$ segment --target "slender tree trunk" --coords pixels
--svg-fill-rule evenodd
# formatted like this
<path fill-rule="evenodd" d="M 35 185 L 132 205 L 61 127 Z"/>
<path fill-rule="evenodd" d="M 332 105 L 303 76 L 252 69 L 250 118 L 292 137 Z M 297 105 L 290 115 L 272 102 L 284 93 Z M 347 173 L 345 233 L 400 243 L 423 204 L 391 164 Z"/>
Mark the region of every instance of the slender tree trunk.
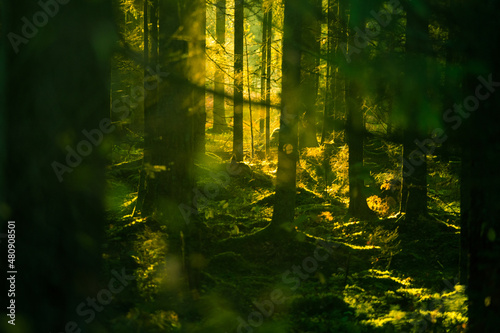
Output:
<path fill-rule="evenodd" d="M 281 224 L 286 224 L 287 228 L 290 228 L 294 220 L 295 198 L 296 194 L 296 165 L 298 154 L 298 123 L 300 91 L 300 77 L 301 69 L 300 65 L 301 55 L 300 45 L 301 39 L 302 14 L 301 9 L 301 0 L 285 0 L 284 19 L 282 77 L 282 94 L 280 128 L 278 154 L 278 164 L 275 201 L 271 226 L 275 231 Z"/>
<path fill-rule="evenodd" d="M 234 104 L 233 137 L 233 155 L 236 161 L 239 162 L 243 160 L 243 56 L 244 15 L 244 0 L 235 0 L 234 41 Z"/>
<path fill-rule="evenodd" d="M 147 69 L 146 67 L 148 63 L 149 65 L 149 24 L 148 20 L 149 14 L 148 15 L 149 9 L 149 5 L 148 1 L 144 1 L 143 10 L 143 20 L 144 42 L 144 67 L 145 65 L 144 72 L 144 78 L 146 78 L 148 73 L 147 74 Z"/>
<path fill-rule="evenodd" d="M 332 73 L 334 85 L 335 86 L 330 88 L 330 92 L 333 96 L 333 109 L 331 123 L 332 121 L 332 130 L 342 132 L 335 128 L 335 124 L 341 122 L 347 114 L 346 107 L 346 98 L 347 82 L 346 75 L 340 71 L 338 64 Z M 334 9 L 337 13 L 333 19 L 337 21 L 334 25 L 339 35 L 336 42 L 333 47 L 333 53 L 336 60 L 343 56 L 339 47 L 340 43 L 347 43 L 347 34 L 348 28 L 347 24 L 348 20 L 347 16 L 345 12 L 348 7 L 348 0 L 338 0 L 338 8 Z"/>
<path fill-rule="evenodd" d="M 266 145 L 266 156 L 269 157 L 270 155 L 270 121 L 271 99 L 271 87 L 272 53 L 272 26 L 273 22 L 272 18 L 273 12 L 272 5 L 271 3 L 268 12 L 266 28 L 267 26 L 267 34 L 266 32 L 267 40 L 266 45 L 267 49 L 266 54 L 267 59 L 266 62 L 266 119 L 265 125 Z"/>
<path fill-rule="evenodd" d="M 316 103 L 318 91 L 318 72 L 320 52 L 321 18 L 321 1 L 317 0 L 308 0 L 307 8 L 307 12 L 304 17 L 303 40 L 305 51 L 302 56 L 302 67 L 303 79 L 302 77 L 303 94 L 302 103 L 305 107 L 301 119 L 299 129 L 299 148 L 314 147 L 318 146 L 316 134 Z"/>
<path fill-rule="evenodd" d="M 251 145 L 251 157 L 253 160 L 254 156 L 254 135 L 252 109 L 251 85 L 250 71 L 249 56 L 247 40 L 246 35 L 244 39 L 245 45 L 245 50 L 247 62 L 246 61 L 247 67 L 247 83 L 248 101 L 249 119 L 250 125 Z"/>
<path fill-rule="evenodd" d="M 260 137 L 264 139 L 264 146 L 265 144 L 265 111 L 266 109 L 264 105 L 266 100 L 266 80 L 267 58 L 267 42 L 268 40 L 267 35 L 268 11 L 265 0 L 262 0 L 262 11 L 263 15 L 262 30 L 261 55 L 261 80 L 260 91 L 261 99 L 260 116 L 259 127 Z"/>
<path fill-rule="evenodd" d="M 333 74 L 335 79 L 335 87 L 330 89 L 331 93 L 334 95 L 333 104 L 332 122 L 334 128 L 336 121 L 340 123 L 347 113 L 346 90 L 347 92 L 347 75 L 341 71 L 338 65 Z M 337 22 L 337 29 L 340 35 L 338 37 L 334 49 L 334 53 L 336 60 L 343 56 L 340 47 L 341 43 L 347 43 L 347 37 L 348 25 L 347 27 L 348 18 L 346 14 L 346 10 L 349 6 L 348 0 L 339 0 L 336 18 Z"/>
<path fill-rule="evenodd" d="M 149 64 L 149 23 L 148 18 L 151 14 L 148 14 L 150 4 L 146 1 L 144 1 L 143 14 L 144 24 L 143 28 L 144 32 L 144 72 L 143 76 L 144 82 L 144 124 L 145 146 L 147 140 L 146 136 L 147 136 L 146 124 L 148 120 L 148 108 L 149 98 L 147 89 L 148 85 L 147 81 L 148 75 L 147 67 Z M 149 152 L 144 148 L 143 155 L 143 161 L 142 168 L 140 172 L 140 176 L 138 190 L 138 196 L 136 205 L 134 209 L 134 215 L 136 210 L 142 210 L 142 203 L 144 196 L 145 174 L 144 167 L 147 160 L 146 154 Z"/>
<path fill-rule="evenodd" d="M 220 67 L 216 66 L 215 70 L 214 85 L 215 94 L 214 95 L 214 111 L 213 109 L 214 119 L 213 128 L 215 132 L 220 132 L 226 129 L 227 125 L 225 111 L 225 73 Z M 226 12 L 226 0 L 217 0 L 216 7 L 216 40 L 219 45 L 219 49 L 223 49 L 225 45 L 225 36 L 226 30 L 225 26 Z"/>
<path fill-rule="evenodd" d="M 339 14 L 339 4 L 334 2 L 334 0 L 328 0 L 327 32 L 327 56 L 328 54 L 327 63 L 326 88 L 323 116 L 321 140 L 322 144 L 328 142 L 333 132 L 333 123 L 334 103 L 336 96 L 336 64 L 334 63 L 336 58 L 336 45 L 339 43 L 335 36 L 341 36 L 342 32 L 338 30 L 339 26 L 335 24 Z"/>

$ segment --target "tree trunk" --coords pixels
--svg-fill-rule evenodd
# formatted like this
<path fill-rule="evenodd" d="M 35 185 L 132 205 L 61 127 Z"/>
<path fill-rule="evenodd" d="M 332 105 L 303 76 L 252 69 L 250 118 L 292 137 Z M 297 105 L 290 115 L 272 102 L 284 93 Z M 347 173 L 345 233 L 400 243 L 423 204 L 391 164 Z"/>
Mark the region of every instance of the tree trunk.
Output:
<path fill-rule="evenodd" d="M 460 140 L 462 148 L 461 155 L 460 189 L 460 252 L 459 256 L 460 260 L 459 267 L 459 283 L 467 286 L 469 277 L 470 263 L 469 253 L 471 244 L 470 245 L 471 202 L 471 194 L 473 186 L 473 179 L 474 171 L 471 166 L 473 162 L 471 156 L 472 149 L 469 135 L 474 135 L 469 128 L 469 124 L 464 124 L 461 132 L 464 139 Z"/>
<path fill-rule="evenodd" d="M 142 216 L 147 216 L 153 214 L 153 207 L 155 192 L 155 186 L 153 181 L 148 180 L 151 168 L 154 163 L 152 156 L 152 150 L 155 138 L 158 136 L 157 130 L 158 112 L 158 93 L 159 83 L 153 74 L 157 69 L 158 63 L 158 0 L 153 0 L 150 2 L 149 17 L 151 25 L 150 42 L 151 46 L 150 56 L 148 58 L 149 62 L 145 63 L 146 69 L 144 73 L 145 96 L 144 103 L 144 140 L 143 163 L 140 175 L 137 204 L 136 210 L 140 211 Z"/>
<path fill-rule="evenodd" d="M 303 94 L 302 103 L 305 107 L 301 119 L 299 129 L 299 148 L 314 147 L 318 146 L 316 134 L 316 103 L 318 91 L 318 81 L 319 77 L 318 72 L 320 52 L 321 18 L 321 1 L 315 0 L 308 0 L 308 9 L 304 18 L 303 39 L 304 48 L 308 51 L 303 53 L 302 66 L 303 79 L 302 77 Z"/>
<path fill-rule="evenodd" d="M 336 94 L 336 76 L 337 74 L 335 60 L 336 62 L 336 51 L 338 40 L 335 36 L 342 36 L 342 32 L 338 31 L 340 27 L 336 23 L 339 17 L 339 10 L 340 6 L 339 2 L 336 3 L 332 0 L 328 0 L 327 32 L 327 66 L 326 89 L 323 116 L 321 140 L 321 143 L 327 143 L 330 139 L 333 132 L 333 119 Z"/>
<path fill-rule="evenodd" d="M 270 134 L 271 136 L 270 127 L 270 121 L 271 99 L 271 87 L 272 53 L 272 26 L 273 22 L 272 17 L 273 14 L 272 3 L 271 3 L 268 11 L 266 28 L 267 26 L 267 34 L 266 32 L 267 40 L 266 45 L 267 49 L 266 54 L 267 59 L 266 62 L 266 118 L 265 126 L 266 144 L 266 156 L 269 157 L 270 155 Z"/>
<path fill-rule="evenodd" d="M 300 45 L 301 39 L 301 29 L 302 17 L 301 13 L 300 0 L 285 0 L 282 71 L 283 75 L 282 80 L 282 94 L 280 127 L 278 153 L 278 163 L 276 187 L 276 196 L 271 226 L 275 230 L 284 224 L 290 229 L 294 220 L 294 216 L 296 189 L 296 166 L 298 151 L 298 136 L 297 129 L 299 109 L 300 89 L 300 75 L 301 69 L 300 65 L 301 55 Z"/>
<path fill-rule="evenodd" d="M 248 46 L 247 40 L 245 35 L 244 41 L 245 43 L 246 62 L 247 66 L 246 65 L 247 73 L 247 83 L 248 101 L 249 119 L 250 125 L 251 147 L 251 157 L 253 160 L 254 156 L 254 135 L 253 124 L 252 106 L 251 87 L 252 89 L 250 74 L 251 74 L 250 70 Z"/>
<path fill-rule="evenodd" d="M 347 144 L 349 148 L 349 159 L 348 163 L 349 183 L 349 206 L 348 211 L 351 216 L 365 218 L 373 215 L 366 202 L 364 181 L 365 173 L 363 165 L 364 121 L 363 117 L 362 106 L 358 83 L 353 78 L 349 82 L 349 88 L 346 94 L 347 104 L 346 134 Z"/>
<path fill-rule="evenodd" d="M 151 165 L 148 171 L 147 185 L 149 189 L 153 218 L 166 226 L 169 237 L 169 252 L 166 262 L 173 267 L 181 267 L 180 270 L 173 269 L 169 272 L 167 288 L 177 303 L 172 305 L 182 318 L 184 311 L 191 307 L 193 291 L 197 288 L 196 277 L 191 270 L 189 255 L 198 240 L 197 231 L 197 206 L 193 199 L 193 190 L 195 186 L 193 174 L 195 141 L 194 128 L 196 113 L 190 112 L 199 106 L 194 98 L 199 87 L 195 84 L 197 78 L 193 73 L 197 71 L 199 61 L 197 44 L 199 36 L 192 36 L 197 30 L 193 26 L 193 16 L 201 15 L 195 10 L 201 10 L 197 1 L 170 0 L 159 3 L 159 61 L 163 68 L 168 68 L 170 76 L 160 84 L 158 102 L 158 114 L 154 117 L 155 135 L 151 142 Z"/>
<path fill-rule="evenodd" d="M 244 0 L 235 0 L 234 39 L 234 108 L 233 131 L 233 156 L 237 162 L 243 161 L 243 50 L 244 42 L 243 44 L 244 24 Z"/>
<path fill-rule="evenodd" d="M 194 112 L 194 149 L 196 157 L 205 155 L 205 136 L 206 118 L 205 95 L 205 88 L 206 66 L 205 62 L 206 36 L 206 0 L 193 0 L 192 11 L 188 14 L 191 18 L 187 19 L 191 22 L 187 27 L 187 32 L 190 37 L 189 54 L 189 80 L 195 87 L 192 93 L 192 112 Z"/>
<path fill-rule="evenodd" d="M 417 143 L 422 141 L 427 133 L 419 119 L 424 110 L 424 103 L 426 99 L 427 69 L 425 57 L 428 49 L 428 22 L 424 17 L 417 13 L 417 9 L 410 3 L 406 3 L 407 18 L 406 35 L 406 53 L 407 60 L 405 100 L 407 112 L 407 124 L 404 129 L 403 138 L 403 174 L 401 208 L 401 212 L 405 212 L 407 221 L 413 221 L 419 216 L 427 214 L 427 163 L 426 159 L 427 153 L 426 149 L 421 149 Z M 413 88 L 417 86 L 418 92 Z"/>
<path fill-rule="evenodd" d="M 332 70 L 331 76 L 333 77 L 333 87 L 330 87 L 330 93 L 333 97 L 333 108 L 331 122 L 332 133 L 336 131 L 342 132 L 336 127 L 336 123 L 341 124 L 347 113 L 346 108 L 346 75 L 341 72 L 339 67 L 337 64 Z M 331 26 L 337 30 L 338 37 L 334 43 L 332 51 L 335 59 L 339 59 L 343 56 L 339 47 L 340 43 L 347 43 L 347 26 L 348 18 L 346 14 L 346 8 L 348 8 L 348 0 L 338 0 L 338 8 L 334 8 L 334 12 L 337 12 L 333 16 L 332 20 L 335 22 Z"/>
<path fill-rule="evenodd" d="M 365 131 L 364 124 L 364 116 L 362 108 L 362 100 L 360 90 L 360 85 L 355 78 L 360 76 L 360 67 L 363 63 L 360 60 L 361 55 L 355 59 L 359 62 L 346 65 L 346 69 L 351 73 L 351 78 L 346 81 L 346 90 L 345 97 L 347 106 L 346 129 L 346 142 L 349 148 L 348 174 L 349 180 L 349 206 L 348 211 L 349 215 L 364 218 L 370 217 L 375 214 L 369 208 L 366 202 L 364 179 L 366 175 L 363 164 L 364 150 L 364 135 Z M 347 13 L 349 8 L 343 5 L 341 14 L 344 21 L 345 27 L 344 33 L 348 33 L 350 37 L 348 41 L 349 45 L 353 42 L 353 35 L 349 24 L 355 24 L 350 22 Z M 363 26 L 362 22 L 359 26 Z"/>
<path fill-rule="evenodd" d="M 463 182 L 465 195 L 462 199 L 462 225 L 468 227 L 469 235 L 468 244 L 469 248 L 468 311 L 468 332 L 474 333 L 499 331 L 500 323 L 500 237 L 499 233 L 500 227 L 499 217 L 500 213 L 500 179 L 498 175 L 499 163 L 500 140 L 498 134 L 500 95 L 500 24 L 497 15 L 500 10 L 500 2 L 491 2 L 484 6 L 477 6 L 477 3 L 465 2 L 463 7 L 464 19 L 459 21 L 461 25 L 460 38 L 465 68 L 474 68 L 474 72 L 470 73 L 464 82 L 465 92 L 460 115 L 463 119 L 460 129 L 464 128 L 463 138 L 470 142 L 462 147 L 465 151 L 463 165 L 464 169 L 463 176 L 471 177 Z M 470 25 L 471 20 L 481 24 Z"/>
<path fill-rule="evenodd" d="M 192 195 L 196 190 L 196 182 L 193 175 L 193 171 L 194 163 L 193 159 L 205 155 L 205 127 L 206 123 L 205 100 L 205 81 L 206 69 L 205 58 L 206 38 L 205 34 L 206 28 L 206 0 L 191 0 L 186 1 L 185 16 L 182 21 L 186 32 L 186 40 L 188 40 L 188 56 L 186 74 L 188 81 L 192 85 L 190 106 L 184 111 L 188 113 L 193 112 L 193 143 L 191 156 L 186 159 L 187 164 L 180 164 L 180 168 L 187 168 L 188 172 L 183 180 L 189 184 L 184 188 L 190 192 L 184 198 L 189 201 L 182 202 L 179 204 L 190 203 L 194 203 L 194 199 Z M 200 255 L 200 241 L 201 237 L 199 219 L 195 216 L 188 220 L 184 214 L 183 238 L 184 244 L 184 263 L 187 275 L 191 295 L 196 301 L 200 286 L 200 274 L 199 265 L 192 265 L 193 258 Z M 185 130 L 190 130 L 187 126 Z M 178 135 L 183 135 L 180 131 Z"/>
<path fill-rule="evenodd" d="M 147 132 L 146 127 L 147 127 L 146 123 L 148 119 L 149 114 L 148 109 L 148 105 L 149 101 L 148 94 L 146 87 L 148 86 L 148 74 L 147 67 L 149 63 L 149 52 L 150 54 L 149 45 L 149 24 L 148 17 L 150 17 L 149 10 L 149 3 L 146 1 L 144 1 L 143 8 L 143 14 L 144 46 L 144 72 L 143 76 L 144 94 L 144 102 L 143 106 L 144 112 L 144 139 L 146 144 L 147 138 L 146 139 Z M 143 202 L 145 187 L 146 176 L 145 173 L 145 164 L 149 155 L 147 158 L 146 156 L 148 152 L 145 148 L 143 151 L 142 168 L 140 172 L 138 190 L 138 195 L 135 207 L 133 213 L 134 216 L 136 211 L 141 211 L 143 207 Z"/>
<path fill-rule="evenodd" d="M 99 291 L 107 287 L 110 278 L 101 279 L 101 247 L 104 237 L 104 195 L 106 155 L 109 151 L 103 142 L 115 128 L 109 117 L 110 99 L 110 59 L 116 33 L 113 29 L 111 2 L 73 2 L 63 5 L 54 4 L 62 12 L 55 16 L 25 43 L 13 38 L 21 37 L 24 23 L 20 18 L 30 13 L 42 13 L 37 2 L 22 0 L 2 1 L 2 31 L 13 33 L 7 38 L 2 38 L 0 68 L 0 123 L 3 148 L 0 153 L 0 218 L 2 222 L 1 234 L 15 229 L 15 260 L 2 267 L 8 278 L 15 277 L 15 294 L 4 300 L 4 311 L 15 300 L 15 321 L 4 315 L 2 326 L 8 331 L 37 332 L 57 332 L 80 329 L 88 332 L 103 331 L 98 319 L 88 324 L 75 312 L 86 299 L 100 297 Z M 7 238 L 2 238 L 2 247 L 7 261 Z M 17 326 L 9 326 L 8 319 Z"/>
<path fill-rule="evenodd" d="M 265 111 L 266 109 L 264 105 L 266 100 L 266 80 L 267 58 L 267 42 L 268 40 L 267 35 L 268 11 L 265 0 L 262 0 L 262 10 L 263 14 L 262 31 L 261 54 L 261 78 L 260 93 L 261 97 L 260 116 L 259 127 L 260 137 L 264 139 L 263 141 L 265 146 L 265 122 L 266 118 Z"/>
<path fill-rule="evenodd" d="M 213 108 L 214 119 L 213 128 L 215 132 L 220 132 L 226 129 L 227 125 L 226 123 L 225 106 L 225 73 L 220 67 L 216 66 L 215 70 L 214 85 L 215 94 L 214 95 L 214 110 Z M 219 45 L 219 49 L 223 50 L 225 45 L 225 35 L 226 31 L 225 27 L 226 11 L 226 0 L 217 0 L 216 7 L 216 40 Z"/>
<path fill-rule="evenodd" d="M 144 6 L 144 98 L 144 143 L 142 168 L 140 174 L 137 203 L 134 212 L 139 211 L 143 213 L 151 212 L 152 207 L 144 207 L 144 201 L 147 194 L 147 171 L 148 165 L 151 165 L 151 140 L 154 135 L 153 131 L 154 129 L 152 115 L 156 114 L 157 104 L 157 94 L 158 84 L 152 75 L 152 69 L 156 70 L 158 59 L 157 42 L 158 34 L 157 13 L 158 5 L 157 0 L 153 0 L 150 2 L 145 1 Z M 148 18 L 151 25 L 151 31 L 149 31 Z"/>

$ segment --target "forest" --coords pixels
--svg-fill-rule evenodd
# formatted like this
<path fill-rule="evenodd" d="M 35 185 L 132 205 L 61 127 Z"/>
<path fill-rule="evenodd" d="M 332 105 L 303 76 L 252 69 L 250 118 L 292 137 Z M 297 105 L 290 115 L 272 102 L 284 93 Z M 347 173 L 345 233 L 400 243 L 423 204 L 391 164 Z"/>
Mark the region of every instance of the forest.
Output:
<path fill-rule="evenodd" d="M 2 279 L 1 333 L 122 333 L 193 332 L 197 333 L 428 332 L 500 332 L 500 236 L 500 138 L 497 130 L 500 123 L 500 1 L 398 0 L 0 0 L 0 232 Z"/>

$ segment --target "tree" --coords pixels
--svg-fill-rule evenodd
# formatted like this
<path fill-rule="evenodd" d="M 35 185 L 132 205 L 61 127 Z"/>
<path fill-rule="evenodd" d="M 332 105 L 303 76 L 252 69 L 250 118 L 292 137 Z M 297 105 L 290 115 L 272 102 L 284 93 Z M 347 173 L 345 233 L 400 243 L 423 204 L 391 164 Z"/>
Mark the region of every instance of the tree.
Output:
<path fill-rule="evenodd" d="M 427 154 L 417 145 L 417 141 L 421 142 L 427 134 L 425 123 L 423 119 L 426 97 L 427 75 L 426 56 L 428 48 L 428 23 L 425 17 L 426 6 L 424 2 L 420 2 L 419 7 L 411 2 L 405 2 L 407 22 L 406 27 L 406 55 L 405 92 L 403 96 L 406 113 L 406 124 L 403 135 L 403 180 L 402 185 L 401 212 L 405 212 L 408 221 L 413 221 L 416 217 L 427 214 Z"/>
<path fill-rule="evenodd" d="M 227 125 L 226 123 L 225 108 L 225 98 L 224 94 L 225 90 L 225 73 L 220 67 L 216 66 L 214 80 L 214 92 L 215 90 L 214 99 L 214 120 L 213 127 L 214 131 L 219 132 L 225 129 Z M 225 45 L 225 36 L 226 0 L 217 0 L 216 5 L 216 40 L 220 47 L 220 48 L 224 49 Z"/>
<path fill-rule="evenodd" d="M 364 64 L 363 55 L 359 55 L 353 62 L 345 66 L 345 70 L 350 74 L 351 78 L 346 81 L 346 92 L 345 97 L 347 106 L 346 127 L 345 131 L 347 144 L 349 148 L 349 159 L 348 163 L 349 183 L 349 206 L 348 211 L 350 215 L 365 218 L 373 215 L 366 202 L 364 179 L 366 176 L 363 163 L 364 151 L 364 137 L 365 133 L 363 108 L 362 103 L 360 83 L 358 81 L 359 74 Z M 359 18 L 355 21 L 350 20 L 347 16 L 348 7 L 343 7 L 342 15 L 349 28 L 345 30 L 350 36 L 347 47 L 353 47 L 356 34 L 351 32 L 357 26 L 364 26 L 364 18 Z"/>
<path fill-rule="evenodd" d="M 15 241 L 16 251 L 11 270 L 18 272 L 15 283 L 15 326 L 5 325 L 27 332 L 58 332 L 78 328 L 89 332 L 103 328 L 96 322 L 86 324 L 74 311 L 89 297 L 94 298 L 108 282 L 101 278 L 101 246 L 104 235 L 104 209 L 103 205 L 106 157 L 106 135 L 115 129 L 109 118 L 110 92 L 110 58 L 116 39 L 112 18 L 111 2 L 72 2 L 63 6 L 55 3 L 51 10 L 60 10 L 59 14 L 49 18 L 49 24 L 33 29 L 29 38 L 23 36 L 25 21 L 20 19 L 29 13 L 42 13 L 38 4 L 31 1 L 2 1 L 2 14 L 12 19 L 2 21 L 2 30 L 11 33 L 8 38 L 2 38 L 0 48 L 2 55 L 0 119 L 6 151 L 2 150 L 0 157 L 2 185 L 0 189 L 2 232 L 7 233 L 6 221 L 14 219 L 16 235 Z"/>
<path fill-rule="evenodd" d="M 496 16 L 500 7 L 499 2 L 490 2 L 485 6 L 478 7 L 474 2 L 462 2 L 458 16 L 460 45 L 458 49 L 464 62 L 463 66 L 466 71 L 464 86 L 463 102 L 456 108 L 454 125 L 462 138 L 462 182 L 461 225 L 468 230 L 469 237 L 465 244 L 469 246 L 468 261 L 469 271 L 467 291 L 468 297 L 468 333 L 497 331 L 500 324 L 500 284 L 498 279 L 500 270 L 500 238 L 498 234 L 499 226 L 499 193 L 500 180 L 498 175 L 500 142 L 497 129 L 500 119 L 498 111 L 500 104 L 500 66 L 498 60 L 500 53 L 500 24 Z M 472 25 L 466 24 L 472 20 L 479 23 Z"/>
<path fill-rule="evenodd" d="M 190 82 L 194 85 L 194 89 L 192 93 L 192 112 L 194 112 L 194 148 L 196 155 L 203 156 L 205 153 L 205 134 L 206 118 L 205 95 L 205 87 L 206 67 L 205 63 L 206 41 L 206 0 L 195 0 L 189 15 L 190 24 L 187 27 L 187 34 L 191 37 L 189 43 L 189 62 L 188 66 L 190 70 L 189 77 Z"/>
<path fill-rule="evenodd" d="M 144 2 L 144 100 L 144 139 L 143 162 L 142 168 L 140 174 L 137 204 L 136 209 L 145 215 L 150 214 L 153 209 L 153 200 L 146 199 L 148 192 L 147 184 L 148 172 L 152 166 L 151 150 L 156 129 L 155 123 L 158 116 L 158 81 L 151 73 L 152 69 L 156 70 L 158 64 L 158 0 L 152 0 Z M 152 188 L 148 195 L 153 195 Z M 150 32 L 148 21 L 151 25 Z M 149 13 L 149 22 L 148 19 L 148 11 Z"/>
<path fill-rule="evenodd" d="M 262 138 L 265 134 L 265 124 L 266 118 L 264 105 L 266 100 L 265 93 L 266 95 L 266 75 L 267 63 L 266 65 L 267 57 L 267 43 L 268 39 L 267 34 L 268 10 L 268 3 L 264 0 L 262 0 L 262 5 L 261 10 L 263 14 L 262 23 L 262 30 L 261 53 L 261 78 L 260 87 L 261 105 L 260 109 L 259 130 Z"/>
<path fill-rule="evenodd" d="M 302 81 L 303 91 L 302 103 L 305 109 L 301 115 L 299 130 L 299 148 L 312 147 L 318 146 L 316 134 L 316 102 L 318 93 L 319 77 L 318 73 L 320 50 L 321 20 L 322 11 L 321 1 L 315 0 L 309 0 L 307 4 L 307 10 L 304 16 L 304 22 L 302 31 L 303 37 L 303 47 L 308 51 L 303 53 L 302 66 Z"/>
<path fill-rule="evenodd" d="M 285 0 L 282 67 L 282 94 L 279 141 L 278 152 L 278 163 L 275 200 L 271 226 L 274 229 L 278 229 L 280 225 L 285 224 L 290 228 L 294 220 L 294 216 L 296 189 L 296 165 L 298 154 L 298 118 L 300 106 L 299 101 L 300 95 L 301 51 L 300 47 L 301 37 L 302 15 L 301 0 Z"/>
<path fill-rule="evenodd" d="M 235 0 L 234 38 L 234 107 L 233 130 L 233 155 L 238 163 L 243 160 L 243 67 L 244 25 L 244 0 Z"/>
<path fill-rule="evenodd" d="M 263 0 L 262 5 L 263 16 L 262 37 L 262 43 L 261 48 L 262 48 L 261 71 L 261 103 L 266 106 L 261 106 L 260 133 L 264 133 L 265 138 L 264 141 L 266 156 L 270 156 L 270 116 L 271 102 L 270 98 L 271 91 L 272 47 L 272 17 L 273 13 L 272 2 L 266 1 Z"/>
<path fill-rule="evenodd" d="M 349 208 L 348 210 L 350 215 L 360 217 L 368 217 L 373 214 L 366 202 L 364 179 L 366 175 L 363 164 L 364 125 L 361 98 L 358 83 L 352 78 L 348 83 L 348 89 L 346 93 L 347 105 L 346 134 L 346 141 L 349 147 Z"/>
<path fill-rule="evenodd" d="M 343 43 L 347 44 L 346 21 L 347 17 L 341 18 L 340 12 L 344 14 L 343 8 L 345 8 L 345 0 L 333 1 L 335 0 L 329 0 L 328 4 L 327 25 L 328 29 L 327 38 L 327 64 L 326 89 L 322 125 L 321 144 L 326 143 L 330 138 L 333 132 L 335 115 L 339 115 L 339 111 L 341 103 L 340 96 L 344 93 L 345 87 L 341 87 L 342 82 L 339 77 L 338 65 L 339 57 L 337 53 L 339 43 Z"/>
<path fill-rule="evenodd" d="M 272 2 L 267 13 L 267 21 L 266 25 L 267 31 L 266 35 L 267 39 L 266 46 L 267 47 L 266 54 L 266 90 L 265 94 L 266 110 L 265 115 L 266 119 L 265 123 L 266 147 L 266 156 L 269 157 L 270 155 L 270 134 L 271 136 L 270 128 L 271 94 L 271 86 L 272 64 L 272 51 L 273 29 L 273 13 Z"/>
<path fill-rule="evenodd" d="M 182 304 L 189 299 L 190 292 L 197 288 L 197 272 L 191 267 L 190 260 L 191 254 L 199 244 L 197 222 L 197 207 L 193 197 L 193 190 L 195 186 L 193 171 L 196 145 L 195 126 L 198 115 L 197 110 L 204 101 L 204 94 L 200 93 L 200 78 L 198 74 L 199 68 L 203 68 L 203 58 L 199 55 L 201 47 L 198 34 L 202 28 L 191 25 L 195 18 L 204 16 L 204 7 L 196 0 L 185 1 L 177 0 L 159 2 L 158 12 L 159 26 L 159 63 L 162 68 L 169 68 L 169 77 L 159 85 L 157 113 L 152 116 L 154 126 L 149 144 L 151 164 L 147 168 L 146 193 L 144 206 L 152 209 L 144 212 L 167 227 L 169 236 L 169 255 L 167 262 L 182 267 L 177 276 L 173 273 L 169 276 L 171 280 L 169 291 L 175 294 L 175 300 Z M 181 306 L 176 310 L 181 311 L 185 306 Z"/>
<path fill-rule="evenodd" d="M 340 44 L 343 43 L 347 44 L 348 38 L 347 34 L 348 28 L 348 19 L 345 13 L 345 9 L 348 8 L 348 0 L 338 0 L 338 5 L 333 7 L 333 11 L 330 23 L 332 29 L 336 28 L 338 38 L 332 37 L 338 41 L 331 43 L 333 49 L 332 51 L 334 59 L 338 61 L 337 65 L 332 68 L 330 75 L 332 79 L 331 85 L 329 91 L 333 99 L 332 105 L 333 109 L 331 119 L 327 120 L 330 124 L 328 125 L 331 131 L 337 130 L 336 122 L 341 123 L 341 121 L 346 115 L 346 79 L 339 65 L 342 63 L 338 60 L 344 58 L 344 56 L 341 52 Z M 328 132 L 325 134 L 332 133 L 334 132 Z"/>

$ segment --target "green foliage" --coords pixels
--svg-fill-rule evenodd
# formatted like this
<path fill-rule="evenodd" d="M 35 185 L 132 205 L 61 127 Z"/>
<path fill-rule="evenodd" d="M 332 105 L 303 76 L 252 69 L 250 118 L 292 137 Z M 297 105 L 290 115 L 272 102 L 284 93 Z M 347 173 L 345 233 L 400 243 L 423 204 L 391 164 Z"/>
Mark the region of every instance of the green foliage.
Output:
<path fill-rule="evenodd" d="M 431 207 L 436 210 L 448 215 L 447 220 L 451 221 L 460 215 L 460 194 L 457 190 L 460 184 L 459 177 L 459 162 L 453 161 L 446 163 L 444 161 L 440 161 L 437 156 L 433 156 L 428 159 L 429 177 L 429 194 Z"/>
<path fill-rule="evenodd" d="M 144 232 L 138 235 L 134 251 L 136 254 L 131 256 L 137 264 L 138 266 L 135 273 L 138 287 L 141 297 L 147 300 L 153 300 L 158 293 L 166 278 L 168 278 L 169 273 L 165 262 L 165 258 L 167 254 L 167 245 L 165 239 L 165 234 L 160 232 L 153 232 L 147 227 Z"/>
<path fill-rule="evenodd" d="M 377 226 L 373 232 L 370 236 L 369 240 L 369 244 L 380 247 L 380 254 L 373 258 L 372 264 L 373 262 L 377 268 L 385 265 L 385 269 L 389 269 L 390 264 L 394 256 L 401 251 L 401 242 L 398 238 L 398 234 L 397 229 L 392 231 L 386 230 L 381 226 Z"/>
<path fill-rule="evenodd" d="M 335 296 L 326 294 L 327 295 L 307 295 L 293 300 L 290 311 L 290 319 L 293 328 L 291 332 L 362 332 L 360 326 L 356 325 L 354 309 L 348 306 L 342 299 Z"/>
<path fill-rule="evenodd" d="M 122 333 L 130 332 L 132 330 L 148 333 L 165 332 L 170 333 L 177 332 L 181 332 L 181 325 L 178 316 L 175 312 L 171 311 L 157 310 L 152 312 L 146 308 L 140 308 L 136 307 L 131 309 L 125 316 L 115 319 L 112 324 L 113 332 Z"/>

